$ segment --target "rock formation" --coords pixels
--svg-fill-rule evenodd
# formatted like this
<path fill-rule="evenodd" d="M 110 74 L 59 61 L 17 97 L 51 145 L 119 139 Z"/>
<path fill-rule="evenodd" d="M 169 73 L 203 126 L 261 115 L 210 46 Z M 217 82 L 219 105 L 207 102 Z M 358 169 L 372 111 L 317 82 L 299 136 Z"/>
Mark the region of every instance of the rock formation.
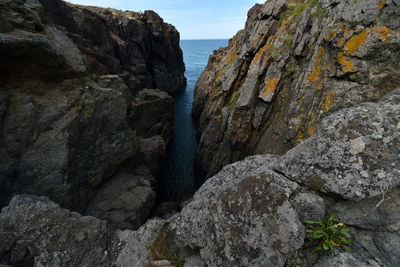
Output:
<path fill-rule="evenodd" d="M 101 221 L 90 217 L 83 217 L 62 209 L 47 199 L 23 195 L 14 197 L 10 204 L 0 215 L 0 239 L 5 240 L 0 246 L 0 263 L 11 264 L 31 262 L 38 266 L 69 266 L 78 264 L 82 266 L 148 266 L 152 263 L 163 263 L 180 262 L 186 266 L 385 266 L 398 266 L 400 259 L 400 227 L 399 223 L 400 187 L 399 158 L 400 130 L 400 88 L 375 103 L 366 103 L 336 112 L 323 119 L 313 136 L 281 156 L 268 154 L 249 157 L 244 160 L 225 167 L 215 176 L 206 181 L 190 202 L 177 214 L 167 220 L 157 219 L 148 222 L 137 231 L 114 231 Z M 352 235 L 355 242 L 351 246 L 352 251 L 312 252 L 313 244 L 305 240 L 305 219 L 321 219 L 334 210 L 339 211 L 339 220 L 352 227 Z M 364 145 L 354 145 L 362 141 Z M 168 249 L 168 253 L 162 253 L 164 249 Z"/>
<path fill-rule="evenodd" d="M 321 119 L 338 110 L 368 101 L 376 101 L 388 92 L 399 86 L 400 80 L 399 54 L 400 31 L 400 3 L 396 0 L 351 0 L 347 1 L 331 0 L 319 0 L 297 1 L 271 0 L 262 5 L 257 4 L 249 11 L 245 29 L 239 32 L 230 41 L 228 46 L 217 51 L 210 57 L 208 65 L 197 83 L 195 101 L 193 111 L 200 133 L 197 157 L 197 171 L 201 180 L 210 177 L 227 164 L 241 159 L 249 155 L 264 153 L 283 154 L 297 144 L 313 135 L 320 124 Z"/>
<path fill-rule="evenodd" d="M 0 55 L 5 62 L 0 68 L 2 80 L 0 95 L 0 188 L 2 204 L 18 192 L 0 214 L 0 266 L 176 266 L 193 267 L 216 266 L 294 266 L 381 266 L 396 267 L 400 265 L 400 105 L 400 2 L 396 0 L 271 0 L 250 10 L 246 28 L 232 39 L 228 47 L 216 51 L 198 82 L 193 110 L 201 132 L 198 165 L 199 177 L 210 177 L 179 212 L 145 222 L 155 197 L 152 184 L 160 169 L 159 162 L 170 134 L 170 121 L 173 111 L 172 99 L 161 90 L 136 90 L 142 80 L 133 69 L 129 74 L 98 75 L 97 65 L 109 72 L 111 58 L 118 58 L 116 51 L 88 45 L 89 52 L 78 41 L 72 26 L 86 18 L 93 23 L 98 18 L 122 18 L 117 11 L 73 6 L 56 1 L 21 1 L 0 0 L 0 15 L 8 14 L 0 29 Z M 334 248 L 330 251 L 313 252 L 316 242 L 308 241 L 306 220 L 322 220 L 337 210 L 336 228 L 339 221 L 349 226 L 352 243 L 349 251 Z M 109 35 L 116 39 L 113 23 L 107 24 Z M 128 21 L 142 15 L 122 12 Z M 67 22 L 57 22 L 54 14 L 64 14 Z M 68 211 L 65 207 L 84 212 L 97 218 Z M 80 33 L 92 45 L 96 42 L 85 33 Z M 119 230 L 115 229 L 135 228 L 139 230 Z"/>
<path fill-rule="evenodd" d="M 63 207 L 111 220 L 120 228 L 137 228 L 146 220 L 155 202 L 154 186 L 172 131 L 174 104 L 172 97 L 155 87 L 171 93 L 181 89 L 185 83 L 182 53 L 179 47 L 179 34 L 173 26 L 165 23 L 156 13 L 149 11 L 142 14 L 108 9 L 76 6 L 62 1 L 0 0 L 0 174 L 0 207 L 7 205 L 12 196 L 18 193 L 26 193 L 46 196 Z"/>

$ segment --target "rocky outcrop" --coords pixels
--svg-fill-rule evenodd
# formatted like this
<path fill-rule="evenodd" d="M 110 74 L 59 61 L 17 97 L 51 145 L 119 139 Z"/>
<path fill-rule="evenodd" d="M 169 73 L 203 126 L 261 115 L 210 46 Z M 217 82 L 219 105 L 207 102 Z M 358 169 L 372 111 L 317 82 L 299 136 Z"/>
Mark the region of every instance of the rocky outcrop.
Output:
<path fill-rule="evenodd" d="M 154 11 L 147 11 L 141 13 L 94 7 L 72 5 L 60 0 L 40 0 L 51 23 L 63 28 L 83 53 L 89 72 L 99 74 L 119 74 L 131 89 L 138 91 L 144 88 L 156 88 L 171 93 L 184 88 L 186 80 L 183 74 L 185 69 L 182 53 L 179 44 L 179 34 L 173 25 L 165 23 Z"/>
<path fill-rule="evenodd" d="M 1 238 L 6 241 L 0 247 L 0 263 L 10 264 L 30 260 L 46 265 L 56 261 L 60 267 L 75 263 L 84 266 L 97 261 L 108 266 L 146 266 L 151 263 L 164 263 L 179 262 L 187 266 L 194 261 L 199 266 L 290 266 L 398 266 L 400 246 L 399 204 L 400 175 L 396 167 L 400 162 L 397 148 L 400 143 L 399 126 L 400 88 L 375 103 L 366 103 L 331 114 L 323 120 L 313 136 L 281 156 L 268 154 L 249 157 L 244 160 L 227 166 L 215 176 L 206 181 L 182 211 L 167 220 L 156 219 L 149 222 L 137 231 L 109 231 L 101 236 L 88 234 L 94 229 L 82 223 L 90 221 L 96 226 L 105 224 L 89 217 L 81 217 L 60 208 L 47 200 L 26 196 L 17 196 L 0 215 Z M 305 219 L 322 219 L 335 210 L 339 212 L 338 219 L 352 228 L 351 233 L 354 243 L 351 251 L 312 252 L 314 244 L 305 239 Z M 86 250 L 68 249 L 73 245 L 79 247 L 91 241 Z M 355 149 L 354 139 L 362 139 L 364 144 Z M 60 225 L 60 218 L 71 223 Z M 331 164 L 325 167 L 328 158 Z M 354 178 L 361 182 L 354 184 Z M 160 253 L 167 248 L 168 253 Z M 109 237 L 105 242 L 103 235 Z"/>
<path fill-rule="evenodd" d="M 227 164 L 253 154 L 266 153 L 283 154 L 300 142 L 312 136 L 319 127 L 321 120 L 332 112 L 364 102 L 377 100 L 388 92 L 399 86 L 400 3 L 395 0 L 386 1 L 374 0 L 359 1 L 319 0 L 297 1 L 271 0 L 262 5 L 257 4 L 249 11 L 245 29 L 239 32 L 231 39 L 228 47 L 218 50 L 210 57 L 208 65 L 197 83 L 193 114 L 196 119 L 200 134 L 197 158 L 197 168 L 200 178 L 210 177 Z"/>
<path fill-rule="evenodd" d="M 77 6 L 60 1 L 0 0 L 0 99 L 0 207 L 7 205 L 13 195 L 24 193 L 46 196 L 63 207 L 83 213 L 87 212 L 110 221 L 120 228 L 138 228 L 147 218 L 155 202 L 154 184 L 158 174 L 172 130 L 174 99 L 166 93 L 157 89 L 143 89 L 156 87 L 169 92 L 176 91 L 184 85 L 182 52 L 179 47 L 179 34 L 174 27 L 163 22 L 158 15 L 150 11 L 143 14 L 91 7 Z"/>

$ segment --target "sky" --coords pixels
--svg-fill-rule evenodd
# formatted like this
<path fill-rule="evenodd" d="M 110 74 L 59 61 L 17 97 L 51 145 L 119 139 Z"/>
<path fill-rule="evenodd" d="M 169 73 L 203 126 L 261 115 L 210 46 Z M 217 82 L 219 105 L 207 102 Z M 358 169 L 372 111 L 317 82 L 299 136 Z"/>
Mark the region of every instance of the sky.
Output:
<path fill-rule="evenodd" d="M 140 11 L 149 10 L 154 10 L 163 18 L 165 22 L 172 24 L 177 28 L 181 35 L 181 39 L 226 39 L 230 38 L 239 30 L 243 28 L 246 20 L 247 11 L 256 3 L 264 3 L 265 0 L 178 0 L 66 0 L 69 2 L 84 5 L 89 5 L 114 8 L 124 10 Z"/>

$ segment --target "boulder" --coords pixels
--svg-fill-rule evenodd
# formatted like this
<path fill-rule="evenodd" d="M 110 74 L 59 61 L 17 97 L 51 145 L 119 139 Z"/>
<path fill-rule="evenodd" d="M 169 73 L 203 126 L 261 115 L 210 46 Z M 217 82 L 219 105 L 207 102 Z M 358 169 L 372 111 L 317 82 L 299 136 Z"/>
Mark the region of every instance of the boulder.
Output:
<path fill-rule="evenodd" d="M 136 175 L 124 173 L 120 173 L 110 179 L 97 190 L 93 198 L 90 202 L 87 208 L 86 214 L 108 221 L 114 226 L 119 229 L 138 229 L 146 221 L 150 214 L 151 210 L 155 203 L 156 194 L 152 185 L 152 178 L 144 177 Z"/>

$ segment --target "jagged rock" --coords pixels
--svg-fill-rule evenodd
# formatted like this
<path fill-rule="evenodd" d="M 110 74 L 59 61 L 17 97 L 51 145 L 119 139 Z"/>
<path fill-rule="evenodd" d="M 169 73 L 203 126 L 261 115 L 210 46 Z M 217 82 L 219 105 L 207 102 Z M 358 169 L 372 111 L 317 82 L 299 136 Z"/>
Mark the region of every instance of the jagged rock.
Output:
<path fill-rule="evenodd" d="M 0 235 L 3 242 L 0 246 L 0 262 L 7 264 L 39 259 L 45 263 L 57 262 L 61 266 L 66 266 L 65 259 L 72 259 L 76 262 L 104 262 L 104 251 L 107 250 L 109 264 L 119 266 L 147 266 L 153 259 L 148 251 L 160 241 L 164 247 L 176 251 L 182 262 L 188 262 L 193 257 L 209 266 L 256 266 L 260 265 L 287 266 L 398 266 L 399 257 L 399 184 L 392 184 L 380 195 L 372 197 L 372 193 L 361 198 L 349 199 L 345 197 L 349 191 L 344 191 L 342 195 L 328 191 L 329 187 L 310 186 L 293 174 L 300 173 L 304 166 L 312 170 L 324 163 L 327 149 L 321 149 L 331 137 L 327 152 L 343 149 L 342 143 L 349 140 L 349 134 L 339 134 L 332 138 L 331 121 L 340 117 L 345 119 L 335 126 L 338 131 L 346 126 L 359 125 L 358 130 L 366 135 L 370 133 L 365 126 L 371 113 L 379 111 L 376 117 L 378 123 L 374 124 L 371 131 L 381 123 L 381 135 L 397 138 L 391 125 L 398 125 L 400 119 L 391 117 L 399 103 L 400 88 L 376 103 L 366 103 L 334 113 L 322 120 L 320 129 L 310 138 L 280 157 L 268 154 L 249 157 L 242 161 L 226 166 L 215 176 L 207 180 L 181 212 L 166 220 L 153 219 L 136 231 L 117 231 L 87 240 L 78 233 L 89 231 L 91 226 L 78 223 L 84 220 L 98 226 L 99 220 L 69 212 L 43 198 L 23 196 L 15 197 L 11 203 L 0 215 Z M 301 219 L 320 219 L 334 210 L 340 211 L 337 219 L 351 227 L 354 241 L 351 252 L 340 251 L 312 253 L 312 244 L 305 242 L 305 228 Z M 306 158 L 313 157 L 314 162 L 312 166 L 306 161 L 300 160 L 289 169 L 281 168 L 281 163 L 292 157 L 293 151 Z M 384 155 L 388 147 L 377 141 L 364 146 L 379 155 Z M 370 157 L 369 166 L 386 166 L 380 157 Z M 78 247 L 90 241 L 91 247 L 83 252 L 78 249 L 69 250 L 70 246 Z M 319 168 L 319 176 L 326 177 L 332 173 L 331 168 Z M 356 164 L 347 166 L 347 171 L 352 172 L 360 167 Z M 331 176 L 331 184 L 342 181 L 339 176 Z M 346 156 L 338 158 L 344 166 L 349 160 Z M 363 188 L 375 190 L 374 185 L 366 183 Z M 108 236 L 107 246 L 103 245 L 103 236 Z M 101 253 L 96 254 L 91 250 L 98 246 Z M 309 150 L 313 144 L 319 144 L 315 150 Z M 61 262 L 59 251 L 65 251 Z M 164 233 L 163 240 L 159 240 L 160 233 Z M 399 161 L 398 154 L 391 159 Z M 63 235 L 71 236 L 68 242 Z M 365 169 L 371 174 L 375 170 Z M 386 119 L 379 120 L 386 114 Z"/>
<path fill-rule="evenodd" d="M 104 88 L 91 81 L 69 80 L 59 84 L 47 84 L 39 82 L 27 82 L 21 85 L 0 88 L 6 96 L 7 108 L 2 120 L 0 146 L 0 166 L 1 204 L 5 205 L 13 193 L 21 192 L 45 195 L 64 206 L 78 210 L 82 208 L 90 194 L 92 188 L 101 184 L 107 176 L 112 174 L 120 167 L 121 163 L 135 155 L 134 132 L 128 127 L 127 118 L 127 101 L 124 97 L 124 91 L 128 89 L 119 78 L 119 87 Z"/>
<path fill-rule="evenodd" d="M 148 89 L 138 93 L 142 88 L 160 88 L 170 92 L 179 90 L 185 83 L 182 53 L 179 47 L 179 34 L 172 25 L 166 24 L 155 12 L 147 11 L 143 14 L 102 8 L 78 6 L 58 0 L 0 0 L 0 91 L 0 207 L 7 205 L 13 195 L 23 193 L 47 196 L 62 206 L 83 213 L 92 199 L 90 211 L 97 216 L 108 219 L 121 228 L 136 228 L 147 219 L 154 203 L 153 177 L 147 178 L 148 169 L 139 174 L 135 174 L 136 168 L 146 166 L 157 176 L 165 151 L 165 144 L 170 137 L 174 106 L 173 99 L 164 92 Z M 124 207 L 127 201 L 130 206 Z"/>
<path fill-rule="evenodd" d="M 135 129 L 139 137 L 144 138 L 148 138 L 157 135 L 161 135 L 168 143 L 172 133 L 172 125 L 171 121 L 174 115 L 174 99 L 166 93 L 159 90 L 149 89 L 145 89 L 140 91 L 133 101 L 131 106 L 131 110 L 129 116 L 130 121 L 133 123 L 132 128 Z"/>
<path fill-rule="evenodd" d="M 209 266 L 254 266 L 263 265 L 284 266 L 285 258 L 303 245 L 304 239 L 304 228 L 291 204 L 288 199 L 300 188 L 297 184 L 268 169 L 269 158 L 254 158 L 250 157 L 241 162 L 227 166 L 217 175 L 205 183 L 195 195 L 193 201 L 183 208 L 182 212 L 176 217 L 171 218 L 170 230 L 175 233 L 175 242 L 191 248 L 200 248 L 201 257 L 205 260 Z"/>
<path fill-rule="evenodd" d="M 119 229 L 138 229 L 146 221 L 150 214 L 151 210 L 155 203 L 156 194 L 152 186 L 153 177 L 144 177 L 125 173 L 121 173 L 113 177 L 98 189 L 97 188 L 96 193 L 87 208 L 87 214 L 109 221 L 112 224 Z"/>
<path fill-rule="evenodd" d="M 357 105 L 362 102 L 377 101 L 388 92 L 398 88 L 400 83 L 399 76 L 400 10 L 398 1 L 360 0 L 338 1 L 334 0 L 304 1 L 291 1 L 271 0 L 262 5 L 257 4 L 249 11 L 245 29 L 230 40 L 228 47 L 220 49 L 212 55 L 196 86 L 193 114 L 199 130 L 199 142 L 196 165 L 200 181 L 212 176 L 224 166 L 250 155 L 266 153 L 283 154 L 300 142 L 312 136 L 323 118 L 340 109 Z"/>
<path fill-rule="evenodd" d="M 384 191 L 380 196 L 358 202 L 339 201 L 333 208 L 339 212 L 339 219 L 350 225 L 355 227 L 356 237 L 358 243 L 359 243 L 369 251 L 373 252 L 378 257 L 388 266 L 396 266 L 400 261 L 400 219 L 400 187 L 395 188 L 397 189 Z"/>
<path fill-rule="evenodd" d="M 120 74 L 131 89 L 138 90 L 145 88 L 157 88 L 169 92 L 176 92 L 185 86 L 186 80 L 183 74 L 185 69 L 182 52 L 179 46 L 179 35 L 174 26 L 166 23 L 153 11 L 147 11 L 140 13 L 93 7 L 77 6 L 58 0 L 40 0 L 51 22 L 58 26 L 63 27 L 84 54 L 90 72 L 101 74 Z"/>
<path fill-rule="evenodd" d="M 273 167 L 290 179 L 322 192 L 339 196 L 346 199 L 359 201 L 377 196 L 400 185 L 400 174 L 399 163 L 400 147 L 399 115 L 400 107 L 400 89 L 395 91 L 378 103 L 366 103 L 355 108 L 342 110 L 328 117 L 320 123 L 320 127 L 314 136 L 285 154 Z"/>
<path fill-rule="evenodd" d="M 1 240 L 0 245 L 0 262 L 17 266 L 100 266 L 105 263 L 106 267 L 110 261 L 112 244 L 113 238 L 110 231 L 105 222 L 92 217 L 82 217 L 81 215 L 62 209 L 56 204 L 43 197 L 38 197 L 22 195 L 13 198 L 9 206 L 3 209 L 0 215 Z"/>
<path fill-rule="evenodd" d="M 153 137 L 145 139 L 140 139 L 140 151 L 143 155 L 145 164 L 149 169 L 154 177 L 158 177 L 160 173 L 161 168 L 161 164 L 162 164 L 164 159 L 166 148 L 165 142 L 162 137 L 157 135 Z"/>
<path fill-rule="evenodd" d="M 147 266 L 149 262 L 148 253 L 148 248 L 155 239 L 165 222 L 158 220 L 152 220 L 137 231 L 121 231 L 110 228 L 106 222 L 90 216 L 83 217 L 77 213 L 66 210 L 44 197 L 21 195 L 13 198 L 8 207 L 4 208 L 0 214 L 0 258 L 0 263 L 15 266 L 57 266 L 61 267 L 74 266 L 90 267 L 95 266 L 143 266 Z"/>

